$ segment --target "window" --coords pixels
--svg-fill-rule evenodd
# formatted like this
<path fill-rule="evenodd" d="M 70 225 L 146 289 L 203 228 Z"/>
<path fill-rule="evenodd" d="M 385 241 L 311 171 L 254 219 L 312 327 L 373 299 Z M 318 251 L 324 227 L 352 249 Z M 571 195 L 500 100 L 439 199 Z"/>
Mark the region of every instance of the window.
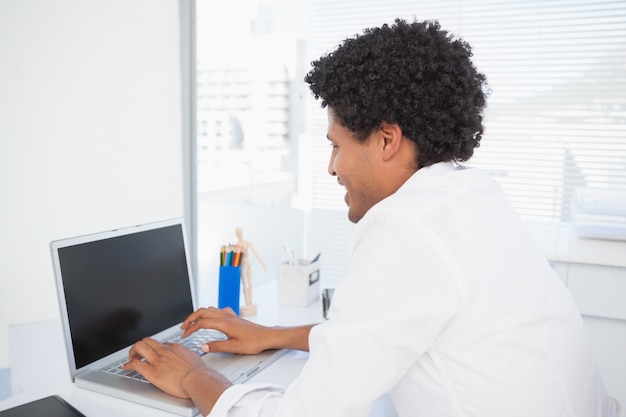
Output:
<path fill-rule="evenodd" d="M 266 3 L 249 0 L 228 1 L 198 0 L 196 4 L 196 67 L 197 125 L 196 146 L 198 241 L 198 268 L 200 276 L 216 279 L 217 267 L 216 258 L 221 245 L 236 241 L 234 227 L 241 227 L 246 240 L 252 240 L 268 267 L 268 273 L 252 258 L 255 282 L 275 278 L 277 265 L 286 259 L 282 244 L 288 245 L 300 256 L 305 256 L 303 240 L 306 219 L 304 211 L 298 208 L 298 147 L 304 128 L 304 95 L 298 90 L 304 76 L 302 55 L 305 24 L 308 15 L 299 15 L 300 3 L 284 1 Z"/>
<path fill-rule="evenodd" d="M 313 99 L 302 79 L 312 60 L 333 49 L 342 39 L 361 32 L 363 28 L 393 22 L 394 17 L 440 20 L 441 26 L 466 40 L 473 48 L 475 65 L 486 75 L 492 90 L 485 119 L 486 134 L 470 165 L 489 171 L 501 184 L 510 201 L 526 221 L 569 222 L 572 193 L 579 186 L 626 190 L 626 1 L 531 0 L 526 2 L 475 0 L 406 1 L 356 0 L 312 0 L 308 3 L 295 0 L 197 0 L 198 54 L 198 186 L 199 200 L 265 208 L 271 214 L 275 209 L 304 211 L 292 220 L 303 223 L 302 233 L 307 237 L 300 250 L 324 253 L 323 276 L 340 279 L 345 270 L 345 256 L 352 226 L 346 219 L 342 190 L 327 173 L 326 114 Z"/>

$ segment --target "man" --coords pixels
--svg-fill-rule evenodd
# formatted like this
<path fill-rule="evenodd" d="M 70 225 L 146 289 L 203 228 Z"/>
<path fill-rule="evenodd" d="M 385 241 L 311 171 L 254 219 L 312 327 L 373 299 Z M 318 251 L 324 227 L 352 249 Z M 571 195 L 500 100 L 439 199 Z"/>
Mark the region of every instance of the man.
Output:
<path fill-rule="evenodd" d="M 481 141 L 486 79 L 471 63 L 471 47 L 442 30 L 437 22 L 397 22 L 364 31 L 314 63 L 305 80 L 328 113 L 328 136 L 332 149 L 328 170 L 344 188 L 349 220 L 356 223 L 349 274 L 336 289 L 327 323 L 294 328 L 269 328 L 246 322 L 228 311 L 212 308 L 195 311 L 182 325 L 187 335 L 200 328 L 216 328 L 226 333 L 230 339 L 205 346 L 205 351 L 255 353 L 272 347 L 309 350 L 309 358 L 298 378 L 287 388 L 247 384 L 233 386 L 219 374 L 203 365 L 201 360 L 178 345 L 164 345 L 147 338 L 133 347 L 127 369 L 134 369 L 170 394 L 192 399 L 203 413 L 218 416 L 367 416 L 375 400 L 389 392 L 399 416 L 458 417 L 601 417 L 617 415 L 591 356 L 580 316 L 568 293 L 534 243 L 495 182 L 477 170 L 464 169 L 456 164 L 469 159 Z"/>

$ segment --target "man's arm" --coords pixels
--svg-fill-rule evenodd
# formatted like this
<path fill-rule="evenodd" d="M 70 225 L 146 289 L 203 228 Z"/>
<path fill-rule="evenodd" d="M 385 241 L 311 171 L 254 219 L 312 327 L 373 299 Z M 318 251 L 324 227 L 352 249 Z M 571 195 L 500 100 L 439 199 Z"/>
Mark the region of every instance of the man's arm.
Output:
<path fill-rule="evenodd" d="M 253 323 L 237 316 L 230 308 L 220 309 L 211 307 L 200 309 L 190 315 L 180 327 L 184 330 L 183 338 L 202 328 L 219 330 L 227 335 L 228 339 L 223 341 L 214 341 L 202 346 L 203 352 L 228 352 L 242 354 L 255 354 L 270 349 L 280 349 L 285 348 L 305 351 L 309 351 L 308 338 L 311 328 L 315 325 L 308 325 L 292 327 L 268 327 Z"/>
<path fill-rule="evenodd" d="M 205 368 L 194 369 L 184 377 L 181 382 L 181 387 L 186 393 L 203 416 L 207 416 L 212 410 L 219 398 L 232 384 L 221 375 L 211 369 Z"/>
<path fill-rule="evenodd" d="M 279 349 L 283 348 L 304 351 L 309 351 L 308 337 L 311 330 L 315 325 L 307 325 L 291 327 L 273 327 L 267 328 L 266 338 L 268 345 L 268 349 Z M 224 341 L 216 343 L 226 343 Z M 212 344 L 210 348 L 214 348 Z"/>
<path fill-rule="evenodd" d="M 131 349 L 129 355 L 129 361 L 123 365 L 124 369 L 138 372 L 154 385 L 166 392 L 177 397 L 191 399 L 203 415 L 207 415 L 212 409 L 219 398 L 232 384 L 218 372 L 206 366 L 199 356 L 178 344 L 161 343 L 151 338 L 145 338 L 134 345 Z"/>
<path fill-rule="evenodd" d="M 207 415 L 213 408 L 218 399 L 232 384 L 218 372 L 206 366 L 199 356 L 178 344 L 160 343 L 150 337 L 136 343 L 130 350 L 128 363 L 124 364 L 124 369 L 137 371 L 149 381 L 164 391 L 178 397 L 191 399 L 203 415 Z M 201 328 L 210 328 L 222 331 L 228 336 L 228 340 L 212 342 L 201 347 L 207 352 L 229 352 L 243 354 L 253 354 L 269 349 L 285 348 L 305 351 L 309 349 L 308 338 L 312 325 L 293 327 L 265 327 L 239 317 L 230 309 L 219 309 L 211 307 L 194 312 L 186 319 L 181 327 L 184 331 L 183 336 L 187 336 Z"/>

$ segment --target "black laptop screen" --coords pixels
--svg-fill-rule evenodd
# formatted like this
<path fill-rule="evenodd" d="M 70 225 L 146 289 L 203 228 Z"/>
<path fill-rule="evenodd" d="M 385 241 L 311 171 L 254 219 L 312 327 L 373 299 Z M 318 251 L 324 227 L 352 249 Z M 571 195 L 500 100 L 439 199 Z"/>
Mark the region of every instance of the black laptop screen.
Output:
<path fill-rule="evenodd" d="M 182 228 L 181 224 L 60 248 L 58 253 L 76 365 L 77 369 L 128 346 L 145 337 L 153 335 L 181 322 L 193 309 Z"/>

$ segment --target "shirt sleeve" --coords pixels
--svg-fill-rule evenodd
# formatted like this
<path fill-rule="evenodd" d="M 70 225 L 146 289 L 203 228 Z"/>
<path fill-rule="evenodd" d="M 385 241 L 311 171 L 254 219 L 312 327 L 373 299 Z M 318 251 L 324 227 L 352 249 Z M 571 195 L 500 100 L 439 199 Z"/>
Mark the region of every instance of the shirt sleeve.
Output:
<path fill-rule="evenodd" d="M 278 385 L 255 383 L 257 384 L 236 384 L 227 389 L 219 398 L 208 417 L 268 417 L 274 415 L 275 409 L 283 394 L 284 388 Z"/>

